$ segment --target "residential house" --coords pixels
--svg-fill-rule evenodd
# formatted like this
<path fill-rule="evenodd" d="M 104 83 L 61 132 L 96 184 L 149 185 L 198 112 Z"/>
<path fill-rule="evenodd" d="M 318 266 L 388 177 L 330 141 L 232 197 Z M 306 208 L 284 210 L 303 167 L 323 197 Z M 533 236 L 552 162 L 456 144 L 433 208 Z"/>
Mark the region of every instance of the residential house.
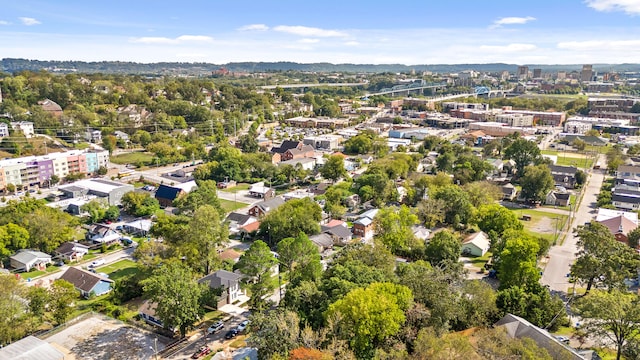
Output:
<path fill-rule="evenodd" d="M 619 209 L 631 210 L 634 211 L 640 209 L 640 191 L 624 190 L 620 190 L 616 189 L 613 191 L 611 200 L 613 205 L 614 206 Z"/>
<path fill-rule="evenodd" d="M 156 312 L 157 304 L 147 299 L 141 306 L 138 311 L 140 315 L 140 317 L 150 324 L 160 327 L 164 327 L 162 320 L 157 317 Z"/>
<path fill-rule="evenodd" d="M 226 260 L 233 261 L 231 262 L 235 263 L 238 261 L 242 254 L 232 248 L 228 248 L 218 254 L 220 260 L 223 261 L 228 261 Z"/>
<path fill-rule="evenodd" d="M 324 232 L 319 234 L 313 235 L 308 238 L 315 244 L 318 249 L 320 253 L 324 252 L 325 250 L 332 249 L 334 244 L 334 241 L 331 235 L 327 233 Z"/>
<path fill-rule="evenodd" d="M 503 196 L 503 200 L 513 201 L 516 198 L 517 194 L 517 190 L 514 185 L 510 184 L 512 183 L 507 183 L 501 187 L 501 189 Z"/>
<path fill-rule="evenodd" d="M 75 267 L 69 267 L 60 278 L 69 282 L 79 291 L 83 297 L 88 298 L 93 295 L 98 296 L 111 292 L 114 281 L 88 271 Z"/>
<path fill-rule="evenodd" d="M 275 191 L 273 188 L 265 186 L 265 182 L 256 182 L 258 183 L 251 184 L 251 185 L 248 191 L 249 191 L 249 195 L 253 197 L 265 199 L 266 200 L 271 198 L 275 195 Z"/>
<path fill-rule="evenodd" d="M 628 234 L 632 231 L 638 227 L 637 216 L 635 222 L 623 214 L 620 215 L 606 219 L 597 221 L 601 224 L 607 227 L 617 240 L 623 243 L 628 244 Z"/>
<path fill-rule="evenodd" d="M 313 158 L 315 151 L 313 147 L 309 145 L 304 145 L 299 148 L 294 148 L 286 150 L 285 152 L 281 154 L 281 161 L 285 161 L 297 159 L 309 158 Z"/>
<path fill-rule="evenodd" d="M 258 221 L 257 218 L 247 214 L 243 214 L 235 212 L 228 213 L 226 220 L 229 225 L 229 230 L 230 234 L 237 234 L 242 227 L 251 223 Z"/>
<path fill-rule="evenodd" d="M 161 184 L 156 191 L 155 196 L 159 203 L 161 207 L 168 207 L 173 205 L 173 201 L 182 196 L 187 194 L 197 187 L 197 186 L 194 180 L 183 183 L 175 185 L 171 185 Z"/>
<path fill-rule="evenodd" d="M 30 138 L 34 136 L 35 133 L 34 128 L 33 122 L 19 121 L 21 122 L 11 122 L 10 124 L 13 130 L 16 131 L 20 130 L 24 135 L 26 138 Z"/>
<path fill-rule="evenodd" d="M 120 131 L 114 131 L 114 136 L 115 134 L 116 139 L 124 141 L 125 143 L 129 142 L 130 139 L 128 134 L 124 132 Z"/>
<path fill-rule="evenodd" d="M 84 135 L 84 139 L 90 142 L 95 143 L 101 143 L 102 141 L 102 132 L 99 130 L 93 129 L 95 130 L 87 129 Z"/>
<path fill-rule="evenodd" d="M 355 236 L 368 240 L 374 237 L 374 231 L 373 220 L 377 213 L 379 209 L 371 209 L 361 214 L 359 218 L 353 223 L 352 231 Z"/>
<path fill-rule="evenodd" d="M 77 242 L 65 242 L 59 246 L 55 251 L 56 255 L 60 258 L 64 260 L 74 261 L 78 261 L 82 259 L 84 255 L 88 254 L 89 250 L 88 246 L 81 244 Z"/>
<path fill-rule="evenodd" d="M 293 149 L 301 149 L 304 144 L 302 142 L 298 141 L 289 140 L 285 140 L 280 146 L 271 148 L 272 158 L 272 163 L 276 164 L 283 160 L 283 156 L 286 151 Z"/>
<path fill-rule="evenodd" d="M 551 165 L 549 168 L 556 184 L 556 185 L 571 189 L 575 188 L 576 182 L 576 172 L 579 170 L 574 166 L 569 166 Z"/>
<path fill-rule="evenodd" d="M 330 222 L 322 226 L 321 227 L 321 232 L 330 235 L 334 243 L 338 245 L 344 245 L 350 243 L 353 235 L 351 231 L 343 221 L 337 220 L 331 220 Z"/>
<path fill-rule="evenodd" d="M 65 360 L 65 355 L 54 346 L 46 341 L 40 339 L 32 335 L 26 337 L 0 348 L 0 359 L 5 360 Z"/>
<path fill-rule="evenodd" d="M 52 115 L 57 118 L 61 117 L 63 114 L 63 110 L 60 105 L 53 101 L 49 99 L 46 99 L 38 101 L 38 105 L 40 105 L 44 111 Z"/>
<path fill-rule="evenodd" d="M 248 214 L 256 218 L 260 218 L 285 203 L 285 200 L 281 197 L 278 196 L 255 204 L 248 210 Z"/>
<path fill-rule="evenodd" d="M 431 235 L 431 231 L 424 226 L 422 225 L 414 225 L 413 227 L 412 225 L 412 230 L 413 236 L 417 239 L 424 241 L 426 241 L 429 237 Z"/>
<path fill-rule="evenodd" d="M 248 236 L 252 236 L 258 231 L 260 226 L 260 222 L 256 221 L 245 225 L 239 228 L 238 234 L 240 235 L 242 239 L 246 238 Z"/>
<path fill-rule="evenodd" d="M 546 205 L 561 206 L 569 206 L 570 204 L 570 194 L 565 192 L 551 191 L 546 195 L 545 202 Z"/>
<path fill-rule="evenodd" d="M 120 234 L 106 225 L 100 224 L 95 224 L 90 227 L 86 235 L 87 240 L 97 243 L 109 244 L 114 243 L 119 240 Z"/>
<path fill-rule="evenodd" d="M 486 254 L 490 247 L 490 240 L 487 234 L 482 231 L 470 235 L 465 238 L 462 243 L 462 254 L 466 256 L 474 256 L 478 257 L 482 256 Z"/>
<path fill-rule="evenodd" d="M 299 166 L 304 170 L 310 171 L 314 170 L 317 164 L 317 160 L 315 158 L 311 157 L 305 157 L 303 158 L 294 158 L 289 160 L 285 160 L 278 163 L 278 166 L 289 165 L 290 165 L 294 167 Z"/>
<path fill-rule="evenodd" d="M 245 295 L 244 291 L 240 288 L 240 282 L 242 275 L 225 270 L 219 270 L 198 280 L 198 284 L 205 284 L 212 289 L 222 289 L 222 294 L 219 299 L 218 304 L 218 308 L 224 305 L 233 303 Z"/>
<path fill-rule="evenodd" d="M 330 184 L 326 182 L 322 182 L 320 183 L 311 185 L 309 189 L 314 195 L 323 195 L 326 191 L 330 185 Z"/>
<path fill-rule="evenodd" d="M 615 183 L 617 184 L 625 182 L 625 180 L 630 181 L 636 182 L 640 182 L 640 166 L 624 165 L 620 165 L 616 171 L 616 178 Z"/>
<path fill-rule="evenodd" d="M 124 231 L 130 234 L 140 236 L 147 236 L 153 224 L 153 221 L 149 219 L 138 219 L 128 223 L 123 224 Z"/>
<path fill-rule="evenodd" d="M 10 257 L 10 264 L 11 268 L 27 272 L 31 271 L 32 269 L 41 270 L 45 270 L 47 265 L 52 263 L 52 257 L 49 255 L 39 251 L 33 250 L 19 250 L 18 252 Z"/>
<path fill-rule="evenodd" d="M 545 330 L 538 327 L 530 323 L 526 320 L 517 316 L 511 314 L 507 314 L 494 325 L 494 327 L 503 327 L 510 338 L 528 338 L 534 341 L 538 346 L 547 350 L 553 359 L 585 360 L 590 358 L 565 345 Z"/>
<path fill-rule="evenodd" d="M 0 138 L 8 137 L 10 135 L 9 130 L 9 128 L 7 124 L 3 122 L 0 122 Z"/>

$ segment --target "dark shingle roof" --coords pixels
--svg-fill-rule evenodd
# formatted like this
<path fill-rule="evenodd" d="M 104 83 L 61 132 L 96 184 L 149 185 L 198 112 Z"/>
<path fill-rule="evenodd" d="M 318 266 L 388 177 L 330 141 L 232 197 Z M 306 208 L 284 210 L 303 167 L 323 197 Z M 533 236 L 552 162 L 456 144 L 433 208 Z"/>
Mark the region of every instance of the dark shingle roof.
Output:
<path fill-rule="evenodd" d="M 219 270 L 202 278 L 198 280 L 198 283 L 203 284 L 208 284 L 210 288 L 221 288 L 228 289 L 229 285 L 237 283 L 241 279 L 241 275 L 225 270 Z"/>
<path fill-rule="evenodd" d="M 573 166 L 572 166 L 550 165 L 549 167 L 551 171 L 552 174 L 564 174 L 575 175 L 578 169 L 574 166 Z"/>
<path fill-rule="evenodd" d="M 73 284 L 76 288 L 88 293 L 101 281 L 105 281 L 113 283 L 113 280 L 107 279 L 100 276 L 96 274 L 74 267 L 69 267 L 65 272 L 59 279 L 65 280 Z"/>
<path fill-rule="evenodd" d="M 612 193 L 612 202 L 619 202 L 635 204 L 640 204 L 640 197 L 629 194 Z"/>
<path fill-rule="evenodd" d="M 230 221 L 240 223 L 244 223 L 250 219 L 251 217 L 250 215 L 238 213 L 236 212 L 231 212 L 227 217 L 227 221 Z"/>
<path fill-rule="evenodd" d="M 330 234 L 336 236 L 340 238 L 347 238 L 351 236 L 352 236 L 351 230 L 345 226 L 341 225 L 340 225 L 328 228 L 323 227 L 322 232 Z"/>
<path fill-rule="evenodd" d="M 155 198 L 158 199 L 162 199 L 175 200 L 178 196 L 182 190 L 182 189 L 165 185 L 160 185 L 157 190 L 155 194 Z"/>

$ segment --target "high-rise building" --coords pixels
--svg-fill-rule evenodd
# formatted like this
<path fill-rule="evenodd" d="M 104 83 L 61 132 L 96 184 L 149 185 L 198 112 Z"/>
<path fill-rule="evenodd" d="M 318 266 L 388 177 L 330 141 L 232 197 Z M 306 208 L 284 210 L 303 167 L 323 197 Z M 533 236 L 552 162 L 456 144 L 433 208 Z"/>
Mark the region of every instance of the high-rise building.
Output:
<path fill-rule="evenodd" d="M 567 75 L 566 71 L 558 71 L 557 76 L 557 78 L 558 80 L 562 80 L 566 79 Z"/>
<path fill-rule="evenodd" d="M 535 69 L 533 69 L 533 78 L 536 79 L 541 78 L 542 76 L 542 70 L 539 68 Z"/>
<path fill-rule="evenodd" d="M 529 78 L 529 70 L 528 66 L 518 66 L 517 73 L 517 77 L 519 80 L 523 80 Z"/>
<path fill-rule="evenodd" d="M 592 65 L 583 65 L 581 73 L 580 81 L 585 82 L 592 81 L 594 73 L 593 72 Z"/>

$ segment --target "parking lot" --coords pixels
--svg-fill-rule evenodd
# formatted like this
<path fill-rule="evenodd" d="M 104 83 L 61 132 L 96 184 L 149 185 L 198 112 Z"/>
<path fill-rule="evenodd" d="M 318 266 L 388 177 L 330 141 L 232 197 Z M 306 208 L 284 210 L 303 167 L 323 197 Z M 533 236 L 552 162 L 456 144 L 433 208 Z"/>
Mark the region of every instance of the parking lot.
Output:
<path fill-rule="evenodd" d="M 167 339 L 145 330 L 127 325 L 119 321 L 97 314 L 93 314 L 49 336 L 44 335 L 43 340 L 60 346 L 76 359 L 91 360 L 141 360 L 152 359 L 156 349 L 160 352 L 167 344 Z"/>

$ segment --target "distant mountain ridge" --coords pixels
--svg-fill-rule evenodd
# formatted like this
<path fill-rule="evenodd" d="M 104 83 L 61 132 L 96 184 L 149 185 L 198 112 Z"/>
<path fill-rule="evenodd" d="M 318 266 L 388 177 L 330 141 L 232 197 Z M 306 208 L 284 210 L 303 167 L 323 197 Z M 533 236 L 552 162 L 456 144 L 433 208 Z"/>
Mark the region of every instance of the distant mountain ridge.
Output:
<path fill-rule="evenodd" d="M 391 72 L 430 71 L 436 73 L 446 73 L 470 70 L 485 72 L 515 71 L 519 65 L 502 63 L 472 64 L 435 64 L 431 65 L 377 64 L 335 64 L 322 62 L 318 63 L 274 62 L 233 62 L 225 64 L 168 62 L 144 63 L 117 61 L 86 62 L 82 61 L 56 61 L 3 58 L 1 62 L 0 70 L 11 73 L 25 70 L 36 71 L 43 70 L 64 73 L 76 72 L 81 73 L 136 74 L 145 75 L 174 75 L 178 74 L 195 75 L 207 75 L 223 67 L 232 72 L 260 72 L 283 71 L 331 72 L 372 73 Z M 640 72 L 640 64 L 593 64 L 594 70 L 600 72 Z M 540 68 L 544 72 L 569 71 L 580 71 L 583 64 L 551 65 L 542 65 L 530 64 L 528 69 Z"/>

